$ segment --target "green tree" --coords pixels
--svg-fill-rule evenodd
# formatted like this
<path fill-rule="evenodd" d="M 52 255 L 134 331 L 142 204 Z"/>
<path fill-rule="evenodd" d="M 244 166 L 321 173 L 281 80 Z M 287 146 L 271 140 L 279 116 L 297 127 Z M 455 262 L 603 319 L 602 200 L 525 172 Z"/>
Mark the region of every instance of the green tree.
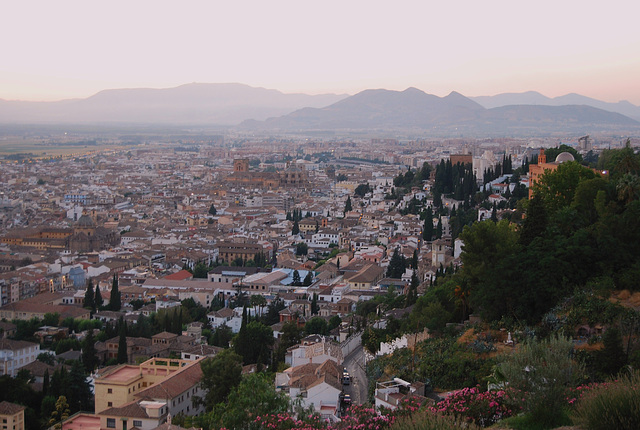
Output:
<path fill-rule="evenodd" d="M 419 280 L 417 274 L 417 270 L 414 270 L 412 274 L 411 281 L 407 295 L 405 304 L 407 307 L 412 305 L 416 302 L 417 298 L 417 288 L 419 285 Z"/>
<path fill-rule="evenodd" d="M 617 375 L 620 370 L 626 363 L 626 357 L 624 352 L 621 334 L 619 330 L 615 327 L 609 327 L 605 332 L 602 339 L 604 344 L 603 348 L 595 352 L 595 360 L 597 368 L 604 378 Z"/>
<path fill-rule="evenodd" d="M 309 286 L 312 284 L 313 280 L 313 278 L 312 271 L 308 271 L 307 274 L 302 282 L 303 286 Z"/>
<path fill-rule="evenodd" d="M 302 285 L 301 280 L 300 274 L 299 274 L 298 270 L 294 270 L 292 276 L 292 281 L 291 285 L 296 286 L 300 286 Z"/>
<path fill-rule="evenodd" d="M 430 242 L 433 238 L 434 233 L 433 218 L 433 213 L 431 207 L 428 207 L 424 214 L 424 222 L 422 235 L 424 240 Z"/>
<path fill-rule="evenodd" d="M 559 337 L 543 340 L 529 339 L 518 348 L 514 353 L 501 356 L 501 361 L 496 373 L 499 379 L 508 383 L 510 387 L 526 393 L 525 411 L 533 421 L 552 428 L 562 424 L 563 408 L 566 387 L 576 383 L 582 376 L 582 368 L 572 358 L 573 344 L 570 339 Z"/>
<path fill-rule="evenodd" d="M 46 326 L 55 326 L 57 327 L 60 323 L 60 314 L 58 313 L 52 313 L 50 312 L 45 314 L 43 318 L 42 324 Z"/>
<path fill-rule="evenodd" d="M 274 356 L 274 367 L 275 364 L 284 362 L 286 353 L 288 348 L 299 343 L 303 335 L 303 331 L 295 321 L 289 321 L 284 324 L 282 328 L 282 334 L 278 341 L 277 347 Z"/>
<path fill-rule="evenodd" d="M 536 237 L 542 236 L 546 230 L 548 222 L 546 210 L 543 199 L 538 195 L 534 195 L 530 201 L 527 211 L 527 215 L 520 230 L 520 237 L 519 239 L 520 243 L 526 246 L 530 244 Z"/>
<path fill-rule="evenodd" d="M 213 333 L 211 337 L 210 344 L 216 346 L 224 348 L 228 348 L 230 343 L 234 336 L 231 328 L 224 324 L 218 327 Z"/>
<path fill-rule="evenodd" d="M 205 279 L 208 277 L 209 267 L 204 264 L 204 263 L 200 262 L 199 261 L 194 268 L 193 273 L 193 277 L 196 278 L 201 279 Z"/>
<path fill-rule="evenodd" d="M 245 364 L 259 363 L 259 359 L 266 352 L 265 348 L 269 348 L 274 344 L 273 330 L 269 327 L 258 321 L 250 321 L 243 329 L 242 327 L 234 339 L 233 343 L 236 353 L 240 355 Z M 268 364 L 264 362 L 260 364 Z"/>
<path fill-rule="evenodd" d="M 300 243 L 296 244 L 296 255 L 300 256 L 309 254 L 308 253 L 308 245 L 304 242 L 298 242 Z"/>
<path fill-rule="evenodd" d="M 70 411 L 73 413 L 83 410 L 88 410 L 93 409 L 93 402 L 90 385 L 87 381 L 87 376 L 84 371 L 83 366 L 80 362 L 76 360 L 71 367 L 68 378 L 69 390 L 68 402 Z"/>
<path fill-rule="evenodd" d="M 466 226 L 460 236 L 464 243 L 463 251 L 461 257 L 463 264 L 461 275 L 467 280 L 470 290 L 469 303 L 486 318 L 490 320 L 498 319 L 512 311 L 528 295 L 518 295 L 518 289 L 524 281 L 522 274 L 517 273 L 521 269 L 514 264 L 523 259 L 517 257 L 519 249 L 518 244 L 518 234 L 507 220 L 503 220 L 497 223 L 486 221 L 476 223 L 471 226 Z M 517 279 L 520 277 L 519 283 L 514 285 L 511 279 Z"/>
<path fill-rule="evenodd" d="M 99 360 L 97 356 L 97 352 L 95 348 L 95 338 L 93 334 L 93 330 L 89 330 L 83 342 L 82 353 L 82 361 L 87 371 L 91 372 L 98 366 Z"/>
<path fill-rule="evenodd" d="M 217 211 L 213 203 L 212 203 L 208 211 L 209 214 L 213 216 L 215 216 L 217 213 Z"/>
<path fill-rule="evenodd" d="M 96 309 L 100 309 L 103 305 L 104 301 L 101 294 L 99 287 L 99 285 L 96 285 L 95 289 L 94 302 Z"/>
<path fill-rule="evenodd" d="M 581 165 L 576 162 L 564 162 L 554 171 L 545 171 L 534 185 L 533 190 L 533 194 L 539 194 L 545 203 L 548 214 L 552 214 L 563 207 L 569 206 L 573 200 L 577 188 L 580 182 L 594 178 L 595 174 L 592 170 Z"/>
<path fill-rule="evenodd" d="M 55 360 L 54 355 L 49 353 L 43 352 L 38 355 L 36 359 L 38 361 L 40 361 L 47 364 L 51 366 L 55 366 Z"/>
<path fill-rule="evenodd" d="M 295 220 L 292 229 L 292 235 L 298 235 L 300 232 L 298 220 Z"/>
<path fill-rule="evenodd" d="M 313 317 L 306 323 L 304 328 L 306 334 L 310 335 L 311 334 L 317 334 L 328 335 L 328 323 L 324 318 L 320 317 Z"/>
<path fill-rule="evenodd" d="M 407 263 L 405 258 L 400 252 L 398 248 L 396 248 L 391 258 L 387 269 L 386 276 L 392 278 L 401 278 L 405 271 Z"/>
<path fill-rule="evenodd" d="M 114 273 L 113 277 L 112 286 L 109 305 L 110 310 L 115 311 L 119 311 L 121 308 L 121 294 L 118 287 L 118 278 Z"/>
<path fill-rule="evenodd" d="M 120 364 L 128 362 L 127 341 L 126 336 L 126 325 L 121 316 L 120 322 L 119 339 L 117 355 L 117 362 Z"/>
<path fill-rule="evenodd" d="M 329 319 L 328 326 L 328 330 L 330 331 L 338 327 L 342 324 L 342 320 L 339 315 L 334 315 Z"/>
<path fill-rule="evenodd" d="M 622 201 L 627 204 L 634 200 L 638 199 L 640 192 L 640 177 L 636 174 L 629 173 L 625 173 L 618 181 L 616 188 L 618 199 Z"/>
<path fill-rule="evenodd" d="M 565 144 L 561 144 L 561 145 L 555 148 L 551 148 L 545 149 L 545 155 L 548 162 L 554 162 L 559 154 L 564 152 L 568 152 L 572 154 L 576 162 L 581 163 L 583 159 L 582 155 L 574 148 Z"/>
<path fill-rule="evenodd" d="M 83 307 L 90 309 L 95 313 L 96 309 L 94 298 L 94 289 L 93 284 L 91 279 L 89 279 L 86 290 L 83 305 Z"/>
<path fill-rule="evenodd" d="M 250 303 L 253 308 L 258 308 L 260 309 L 260 313 L 259 314 L 261 318 L 263 311 L 263 310 L 266 305 L 267 305 L 267 301 L 265 297 L 263 295 L 259 294 L 252 294 L 250 298 Z"/>
<path fill-rule="evenodd" d="M 218 404 L 226 401 L 229 394 L 241 381 L 242 369 L 242 358 L 231 349 L 225 349 L 214 357 L 206 359 L 201 362 L 202 375 L 200 386 L 206 394 L 204 398 L 194 397 L 194 405 L 204 404 L 206 411 L 212 411 Z"/>
<path fill-rule="evenodd" d="M 62 428 L 61 422 L 67 419 L 71 414 L 67 400 L 65 396 L 59 396 L 56 402 L 55 409 L 52 413 L 48 425 L 49 427 L 54 426 L 57 430 Z"/>
<path fill-rule="evenodd" d="M 372 191 L 368 183 L 364 183 L 366 184 L 359 184 L 354 191 L 354 194 L 362 198 L 368 193 Z"/>
<path fill-rule="evenodd" d="M 348 196 L 345 204 L 344 213 L 346 216 L 346 213 L 352 211 L 352 204 L 350 196 Z"/>
<path fill-rule="evenodd" d="M 50 379 L 49 370 L 47 369 L 46 368 L 43 377 L 43 383 L 42 394 L 46 396 L 49 390 L 50 383 Z M 45 355 L 49 355 L 51 354 L 47 354 Z"/>
<path fill-rule="evenodd" d="M 231 390 L 227 400 L 227 406 L 222 414 L 222 423 L 223 428 L 237 429 L 246 428 L 258 416 L 264 416 L 270 414 L 276 414 L 288 412 L 289 407 L 289 397 L 282 391 L 276 392 L 273 380 L 266 374 L 260 372 L 247 375 L 243 377 L 239 384 Z"/>

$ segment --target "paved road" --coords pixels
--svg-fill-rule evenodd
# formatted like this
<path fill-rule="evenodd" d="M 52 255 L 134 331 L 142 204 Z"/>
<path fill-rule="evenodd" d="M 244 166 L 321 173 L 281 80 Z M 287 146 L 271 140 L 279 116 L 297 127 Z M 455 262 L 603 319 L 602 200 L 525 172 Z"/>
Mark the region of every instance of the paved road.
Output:
<path fill-rule="evenodd" d="M 361 345 L 344 358 L 343 366 L 346 367 L 351 376 L 351 384 L 343 387 L 346 394 L 350 394 L 353 404 L 362 404 L 367 402 L 368 381 L 366 376 L 365 369 L 364 353 Z"/>

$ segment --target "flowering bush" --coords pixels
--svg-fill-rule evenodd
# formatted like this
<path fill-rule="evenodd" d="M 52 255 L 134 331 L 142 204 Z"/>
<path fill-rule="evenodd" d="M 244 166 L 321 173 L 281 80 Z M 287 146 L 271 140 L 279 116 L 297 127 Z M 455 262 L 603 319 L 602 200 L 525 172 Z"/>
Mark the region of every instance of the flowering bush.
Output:
<path fill-rule="evenodd" d="M 341 430 L 381 430 L 390 427 L 395 420 L 395 416 L 393 413 L 385 414 L 379 414 L 375 409 L 361 405 L 353 405 L 348 409 L 346 414 L 343 417 L 337 428 Z"/>
<path fill-rule="evenodd" d="M 459 416 L 470 422 L 473 422 L 481 426 L 488 426 L 493 424 L 502 419 L 515 415 L 522 409 L 522 405 L 525 399 L 520 393 L 514 390 L 502 390 L 482 392 L 477 386 L 472 388 L 465 388 L 451 395 L 444 400 L 429 409 L 440 414 Z"/>
<path fill-rule="evenodd" d="M 576 387 L 568 389 L 567 394 L 566 400 L 569 405 L 573 405 L 579 400 L 586 394 L 592 391 L 601 387 L 605 387 L 609 385 L 609 382 L 605 382 L 601 383 L 597 383 L 583 384 Z"/>
<path fill-rule="evenodd" d="M 312 414 L 304 417 L 304 419 L 298 419 L 288 413 L 281 413 L 279 414 L 273 414 L 262 416 L 258 416 L 253 422 L 253 428 L 264 430 L 289 430 L 293 429 L 300 430 L 314 430 L 326 428 L 326 425 L 318 415 Z"/>
<path fill-rule="evenodd" d="M 622 375 L 619 380 L 597 385 L 586 390 L 578 400 L 573 414 L 574 422 L 583 428 L 596 429 L 609 429 L 634 430 L 640 428 L 640 372 L 636 371 L 628 375 Z"/>

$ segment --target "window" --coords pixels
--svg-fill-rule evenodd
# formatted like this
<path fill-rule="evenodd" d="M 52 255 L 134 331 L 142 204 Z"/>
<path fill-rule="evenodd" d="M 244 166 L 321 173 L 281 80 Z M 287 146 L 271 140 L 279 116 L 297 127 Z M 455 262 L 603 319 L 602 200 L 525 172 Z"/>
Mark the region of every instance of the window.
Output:
<path fill-rule="evenodd" d="M 111 394 L 112 392 L 112 388 L 108 388 L 107 392 L 109 393 L 107 394 Z"/>
<path fill-rule="evenodd" d="M 107 428 L 116 428 L 116 422 L 115 418 L 107 418 Z"/>
<path fill-rule="evenodd" d="M 112 407 L 113 405 L 113 403 L 112 402 L 108 402 L 108 407 Z"/>
<path fill-rule="evenodd" d="M 142 421 L 140 420 L 134 420 L 133 422 L 133 426 L 138 428 L 142 427 Z"/>

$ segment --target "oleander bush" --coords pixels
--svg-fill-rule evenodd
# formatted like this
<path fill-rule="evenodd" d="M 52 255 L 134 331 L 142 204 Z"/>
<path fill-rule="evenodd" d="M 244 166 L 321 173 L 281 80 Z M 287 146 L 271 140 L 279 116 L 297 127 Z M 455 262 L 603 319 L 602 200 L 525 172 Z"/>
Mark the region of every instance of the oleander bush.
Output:
<path fill-rule="evenodd" d="M 577 400 L 573 417 L 574 423 L 587 430 L 623 430 L 640 429 L 640 372 L 636 371 L 630 374 L 622 375 L 617 379 L 589 390 Z"/>
<path fill-rule="evenodd" d="M 516 390 L 511 389 L 503 390 L 495 390 L 483 392 L 477 387 L 465 388 L 451 395 L 434 406 L 429 408 L 432 412 L 455 417 L 464 422 L 470 422 L 483 427 L 489 426 L 503 419 L 514 415 L 518 413 L 522 410 L 524 402 L 524 395 Z"/>

